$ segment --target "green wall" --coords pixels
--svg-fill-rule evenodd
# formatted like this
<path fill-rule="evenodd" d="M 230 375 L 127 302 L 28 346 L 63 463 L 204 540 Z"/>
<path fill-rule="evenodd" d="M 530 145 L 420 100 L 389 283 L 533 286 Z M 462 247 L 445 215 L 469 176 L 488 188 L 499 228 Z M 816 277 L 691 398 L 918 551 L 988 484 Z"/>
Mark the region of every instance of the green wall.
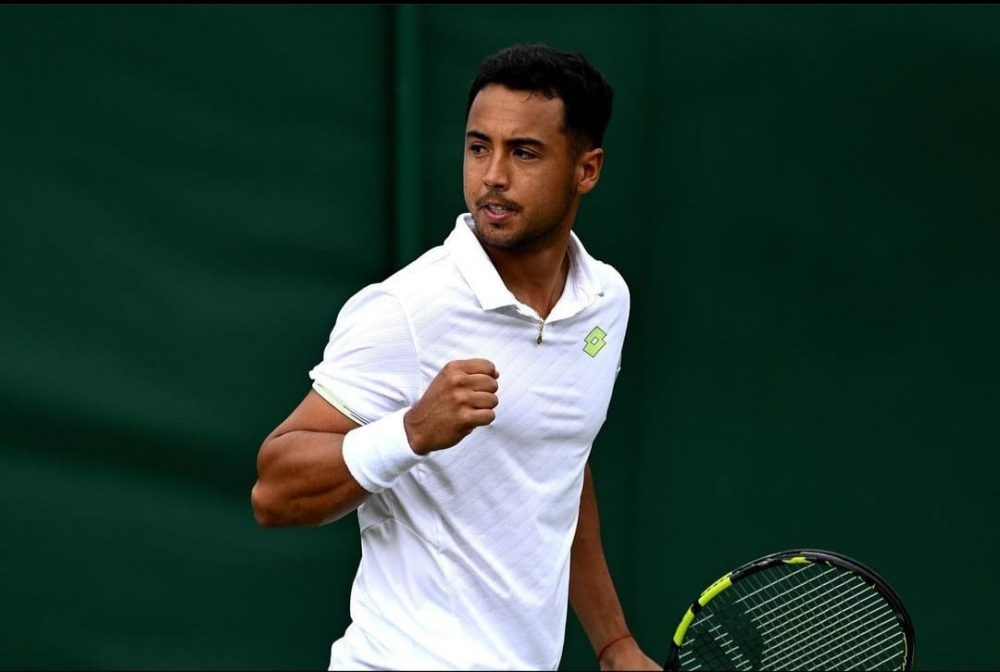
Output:
<path fill-rule="evenodd" d="M 900 592 L 916 624 L 918 669 L 994 669 L 996 525 L 995 461 L 1000 289 L 1000 8 L 993 6 L 351 6 L 0 6 L 0 298 L 0 669 L 324 669 L 330 642 L 343 631 L 359 547 L 354 517 L 320 529 L 260 530 L 248 506 L 259 442 L 302 398 L 340 306 L 352 293 L 442 241 L 462 208 L 461 154 L 466 88 L 483 56 L 515 41 L 543 41 L 587 54 L 618 92 L 601 185 L 584 200 L 576 229 L 592 253 L 616 265 L 633 287 L 633 315 L 621 376 L 593 460 L 607 554 L 631 625 L 649 654 L 662 659 L 676 621 L 703 586 L 739 563 L 784 547 L 819 547 L 844 552 L 878 569 Z M 593 654 L 572 616 L 562 669 L 594 667 Z"/>

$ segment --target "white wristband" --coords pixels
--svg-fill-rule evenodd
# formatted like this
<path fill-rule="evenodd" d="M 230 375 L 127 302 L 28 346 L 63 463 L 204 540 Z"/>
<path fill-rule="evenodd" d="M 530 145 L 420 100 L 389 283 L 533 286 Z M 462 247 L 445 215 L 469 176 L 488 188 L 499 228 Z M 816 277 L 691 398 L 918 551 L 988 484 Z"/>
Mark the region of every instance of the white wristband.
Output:
<path fill-rule="evenodd" d="M 376 493 L 392 486 L 398 477 L 415 466 L 427 456 L 415 453 L 409 444 L 403 423 L 403 416 L 410 409 L 407 407 L 366 425 L 353 429 L 344 436 L 342 447 L 342 454 L 348 470 L 361 486 L 370 492 Z"/>

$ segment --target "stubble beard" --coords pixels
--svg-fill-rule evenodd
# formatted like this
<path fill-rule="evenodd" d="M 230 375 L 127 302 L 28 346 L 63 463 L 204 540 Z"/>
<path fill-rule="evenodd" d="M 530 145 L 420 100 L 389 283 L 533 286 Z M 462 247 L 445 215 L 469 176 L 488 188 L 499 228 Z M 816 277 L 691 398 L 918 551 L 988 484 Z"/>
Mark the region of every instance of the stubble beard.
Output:
<path fill-rule="evenodd" d="M 474 226 L 473 231 L 483 246 L 516 253 L 525 253 L 536 252 L 544 249 L 561 234 L 562 225 L 572 207 L 573 189 L 568 189 L 564 198 L 563 206 L 557 213 L 547 217 L 542 221 L 527 221 L 527 225 L 519 231 L 512 234 L 505 231 L 494 229 L 493 225 L 477 210 L 473 211 Z M 523 217 L 523 211 L 519 210 L 517 216 Z"/>
<path fill-rule="evenodd" d="M 543 249 L 554 239 L 559 235 L 561 218 L 549 219 L 541 224 L 532 223 L 527 227 L 518 232 L 512 234 L 496 230 L 490 222 L 483 222 L 478 213 L 474 217 L 475 222 L 474 233 L 484 246 L 511 252 L 533 252 Z"/>

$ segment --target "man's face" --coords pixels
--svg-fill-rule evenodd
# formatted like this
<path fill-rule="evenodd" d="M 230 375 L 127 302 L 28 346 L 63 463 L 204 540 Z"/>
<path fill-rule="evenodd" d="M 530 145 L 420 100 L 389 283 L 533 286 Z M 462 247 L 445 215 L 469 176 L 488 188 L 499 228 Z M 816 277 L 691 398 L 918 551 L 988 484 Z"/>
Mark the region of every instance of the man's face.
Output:
<path fill-rule="evenodd" d="M 575 215 L 577 195 L 589 191 L 597 177 L 588 178 L 586 169 L 582 167 L 587 157 L 602 150 L 593 150 L 577 158 L 571 150 L 570 136 L 563 132 L 564 104 L 560 98 L 548 99 L 538 92 L 516 91 L 494 84 L 485 87 L 477 94 L 470 109 L 467 122 L 464 157 L 464 186 L 465 202 L 476 223 L 475 232 L 483 244 L 510 251 L 537 251 L 545 248 L 567 235 Z"/>

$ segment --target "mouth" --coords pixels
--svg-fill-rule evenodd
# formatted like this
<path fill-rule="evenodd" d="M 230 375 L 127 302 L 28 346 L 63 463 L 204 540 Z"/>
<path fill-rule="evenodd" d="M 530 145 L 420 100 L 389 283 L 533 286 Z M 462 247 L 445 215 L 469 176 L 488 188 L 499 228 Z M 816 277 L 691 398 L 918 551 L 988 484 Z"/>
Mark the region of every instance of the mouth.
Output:
<path fill-rule="evenodd" d="M 500 222 L 512 216 L 518 211 L 516 206 L 508 203 L 493 201 L 480 204 L 480 209 L 491 222 Z"/>

